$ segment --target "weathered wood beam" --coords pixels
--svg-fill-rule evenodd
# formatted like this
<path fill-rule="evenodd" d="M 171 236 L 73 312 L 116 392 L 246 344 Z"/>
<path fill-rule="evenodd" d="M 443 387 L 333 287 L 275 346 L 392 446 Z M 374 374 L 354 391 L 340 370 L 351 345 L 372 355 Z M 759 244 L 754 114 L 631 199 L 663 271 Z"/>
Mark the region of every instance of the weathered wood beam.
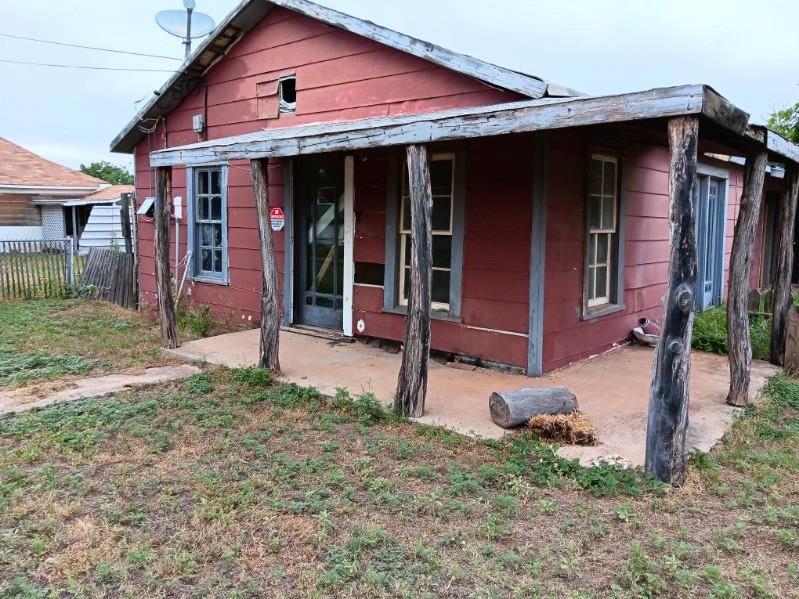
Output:
<path fill-rule="evenodd" d="M 542 97 L 546 92 L 548 84 L 540 78 L 514 71 L 479 60 L 380 26 L 307 0 L 274 0 L 275 4 L 374 41 L 460 73 L 467 75 L 496 87 L 513 91 L 529 97 Z"/>
<path fill-rule="evenodd" d="M 749 398 L 752 352 L 749 324 L 748 306 L 750 265 L 755 234 L 759 216 L 769 152 L 762 148 L 749 156 L 745 168 L 743 193 L 741 197 L 738 217 L 735 227 L 729 271 L 727 313 L 728 343 L 728 357 L 730 369 L 730 385 L 726 403 L 742 408 L 747 405 Z"/>
<path fill-rule="evenodd" d="M 793 263 L 793 255 L 794 229 L 799 191 L 799 167 L 794 163 L 787 163 L 780 200 L 777 232 L 778 236 L 778 242 L 776 250 L 777 264 L 773 286 L 774 292 L 774 300 L 772 324 L 772 334 L 770 352 L 770 361 L 776 365 L 783 366 L 786 337 L 786 319 L 792 302 L 791 283 Z"/>
<path fill-rule="evenodd" d="M 171 168 L 157 168 L 156 177 L 156 195 L 154 207 L 154 245 L 158 316 L 164 346 L 173 350 L 179 346 L 175 309 L 171 285 L 169 265 L 169 250 L 171 203 Z"/>
<path fill-rule="evenodd" d="M 251 173 L 254 195 L 257 209 L 260 240 L 260 249 L 262 272 L 262 290 L 259 358 L 259 366 L 275 372 L 280 372 L 279 353 L 279 334 L 281 315 L 279 299 L 278 274 L 277 262 L 269 215 L 268 168 L 268 159 L 251 160 Z"/>
<path fill-rule="evenodd" d="M 457 109 L 424 114 L 376 118 L 271 129 L 254 133 L 157 151 L 150 154 L 151 166 L 207 164 L 218 161 L 292 156 L 340 151 L 352 151 L 384 146 L 417 144 L 593 125 L 689 115 L 702 115 L 737 132 L 744 130 L 748 115 L 735 107 L 707 86 L 691 85 L 611 96 L 545 99 Z"/>
<path fill-rule="evenodd" d="M 694 202 L 694 190 L 696 178 L 699 119 L 695 116 L 674 118 L 668 122 L 668 134 L 671 153 L 669 179 L 671 242 L 669 282 L 662 333 L 655 350 L 652 380 L 650 391 L 645 466 L 646 472 L 656 479 L 677 485 L 682 484 L 685 477 L 685 444 L 688 421 L 690 354 L 697 276 L 696 209 Z"/>
<path fill-rule="evenodd" d="M 422 145 L 410 145 L 406 151 L 409 181 L 409 194 L 411 221 L 410 282 L 402 360 L 394 403 L 394 410 L 401 416 L 421 417 L 424 413 L 431 334 L 430 325 L 432 270 L 432 197 L 430 171 L 427 149 Z"/>

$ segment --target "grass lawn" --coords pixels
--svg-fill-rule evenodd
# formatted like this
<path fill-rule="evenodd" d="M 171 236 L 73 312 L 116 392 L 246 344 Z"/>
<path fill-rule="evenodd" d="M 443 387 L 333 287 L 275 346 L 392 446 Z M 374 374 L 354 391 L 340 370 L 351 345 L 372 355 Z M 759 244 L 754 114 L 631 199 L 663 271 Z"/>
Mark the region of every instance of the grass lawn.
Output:
<path fill-rule="evenodd" d="M 739 419 L 725 443 L 713 453 L 694 456 L 688 483 L 680 490 L 667 490 L 643 479 L 640 474 L 611 467 L 587 470 L 557 456 L 530 436 L 519 435 L 502 442 L 483 442 L 392 419 L 369 396 L 320 398 L 314 390 L 272 382 L 263 370 L 209 369 L 184 381 L 0 419 L 0 596 L 358 596 L 456 597 L 619 596 L 778 597 L 797 593 L 799 577 L 799 383 L 778 377 L 770 383 L 768 400 Z M 75 304 L 64 310 L 89 309 Z"/>
<path fill-rule="evenodd" d="M 170 361 L 159 352 L 160 334 L 151 316 L 121 309 L 107 302 L 72 300 L 0 301 L 0 388 L 34 383 L 49 379 L 105 373 L 164 364 Z"/>

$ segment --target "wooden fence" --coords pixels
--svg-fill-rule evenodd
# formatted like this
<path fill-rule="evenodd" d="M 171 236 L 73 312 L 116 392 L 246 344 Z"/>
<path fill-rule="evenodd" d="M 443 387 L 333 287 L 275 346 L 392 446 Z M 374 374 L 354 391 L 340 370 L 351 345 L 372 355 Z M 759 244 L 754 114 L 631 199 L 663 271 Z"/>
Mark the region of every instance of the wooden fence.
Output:
<path fill-rule="evenodd" d="M 13 299 L 28 299 L 61 298 L 69 296 L 72 292 L 76 283 L 80 278 L 85 258 L 75 255 L 72 238 L 54 240 L 0 240 L 0 300 Z"/>
<path fill-rule="evenodd" d="M 135 309 L 136 305 L 135 267 L 133 254 L 124 253 L 112 248 L 91 248 L 82 276 L 81 285 L 87 296 L 109 301 L 124 308 Z"/>

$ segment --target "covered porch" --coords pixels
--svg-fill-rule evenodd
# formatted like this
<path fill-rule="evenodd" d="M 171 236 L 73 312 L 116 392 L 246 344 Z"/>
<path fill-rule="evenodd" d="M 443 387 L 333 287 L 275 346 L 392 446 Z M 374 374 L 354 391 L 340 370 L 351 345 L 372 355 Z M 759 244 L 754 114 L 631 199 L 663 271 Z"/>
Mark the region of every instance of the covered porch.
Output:
<path fill-rule="evenodd" d="M 592 459 L 615 455 L 641 467 L 644 463 L 647 411 L 653 354 L 651 349 L 639 346 L 623 346 L 599 356 L 536 378 L 481 368 L 473 368 L 430 361 L 425 415 L 416 421 L 486 438 L 500 438 L 508 432 L 494 425 L 489 415 L 488 398 L 493 391 L 512 390 L 522 387 L 564 385 L 576 394 L 581 409 L 596 426 L 600 444 L 593 447 L 566 446 L 560 452 L 589 464 Z M 353 397 L 366 392 L 373 393 L 385 406 L 392 404 L 402 357 L 362 343 L 349 343 L 292 331 L 282 331 L 280 349 L 281 381 L 314 387 L 324 394 L 333 395 L 338 388 L 347 389 Z M 729 428 L 736 410 L 725 403 L 729 385 L 729 372 L 726 357 L 694 351 L 692 359 L 691 400 L 689 411 L 688 449 L 710 450 Z M 256 366 L 259 359 L 259 330 L 248 330 L 186 343 L 169 353 L 184 359 L 232 367 Z M 765 362 L 755 361 L 752 368 L 752 391 L 753 397 L 777 368 Z"/>
<path fill-rule="evenodd" d="M 670 216 L 668 280 L 663 331 L 654 362 L 649 352 L 639 354 L 626 378 L 619 378 L 621 364 L 601 364 L 593 376 L 566 382 L 578 395 L 582 387 L 589 397 L 600 380 L 607 389 L 609 373 L 620 382 L 618 406 L 626 405 L 636 375 L 642 386 L 633 393 L 642 403 L 617 430 L 634 430 L 636 450 L 628 456 L 638 464 L 646 440 L 647 472 L 661 479 L 680 483 L 685 474 L 685 447 L 689 389 L 697 388 L 690 409 L 709 401 L 716 418 L 729 418 L 722 406 L 725 398 L 733 405 L 746 405 L 750 389 L 751 358 L 746 303 L 752 247 L 768 159 L 784 162 L 788 170 L 780 214 L 780 247 L 789 252 L 799 178 L 796 167 L 799 149 L 762 128 L 748 126 L 748 115 L 705 86 L 684 86 L 616 96 L 537 100 L 427 114 L 330 123 L 271 130 L 151 152 L 150 165 L 158 169 L 154 236 L 157 295 L 165 345 L 179 346 L 168 277 L 169 207 L 172 167 L 192 167 L 238 160 L 249 161 L 258 220 L 263 287 L 261 299 L 258 364 L 278 372 L 302 363 L 302 356 L 316 354 L 311 347 L 289 355 L 298 361 L 291 363 L 279 359 L 279 328 L 290 300 L 282 296 L 272 215 L 270 209 L 270 168 L 281 161 L 316 155 L 347 154 L 344 178 L 344 248 L 343 335 L 369 335 L 364 319 L 353 322 L 353 225 L 356 220 L 351 206 L 354 160 L 372 149 L 405 147 L 407 171 L 408 238 L 407 308 L 402 311 L 404 327 L 398 377 L 387 370 L 379 383 L 390 387 L 398 413 L 441 421 L 447 401 L 453 402 L 453 416 L 463 412 L 463 404 L 454 402 L 455 391 L 466 377 L 462 372 L 436 390 L 436 364 L 427 365 L 431 346 L 431 313 L 436 307 L 431 294 L 431 276 L 434 272 L 431 175 L 431 145 L 446 142 L 527 135 L 533 146 L 525 171 L 535 173 L 530 190 L 529 243 L 522 253 L 530 258 L 526 275 L 524 332 L 512 331 L 524 343 L 522 360 L 531 378 L 547 372 L 545 331 L 553 316 L 544 299 L 558 290 L 547 284 L 547 263 L 557 263 L 563 251 L 547 254 L 549 188 L 560 182 L 549 177 L 550 154 L 557 158 L 557 141 L 551 131 L 568 129 L 605 133 L 613 145 L 639 144 L 669 146 L 668 180 Z M 698 287 L 695 190 L 698 158 L 709 154 L 745 158 L 744 188 L 731 252 L 729 284 L 732 384 L 707 376 L 689 379 L 691 328 Z M 772 361 L 782 363 L 787 264 L 778 265 Z M 557 382 L 561 374 L 555 371 L 534 382 L 516 378 L 490 381 L 491 390 L 472 380 L 473 394 L 483 406 L 489 392 L 499 387 L 506 389 Z M 709 371 L 726 372 L 725 358 L 716 358 Z M 603 301 L 615 294 L 605 272 Z M 650 401 L 647 437 L 643 423 L 648 396 Z M 360 363 L 354 385 L 370 370 Z M 599 315 L 589 310 L 581 320 L 590 321 Z M 713 392 L 702 396 L 702 386 L 712 384 Z M 563 342 L 575 343 L 588 329 Z M 615 301 L 608 308 L 623 309 L 625 304 Z M 471 327 L 493 335 L 493 328 Z M 561 372 L 579 372 L 591 364 Z M 621 275 L 615 284 L 623 292 Z M 611 356 L 625 356 L 629 348 Z M 574 250 L 581 243 L 564 245 Z"/>

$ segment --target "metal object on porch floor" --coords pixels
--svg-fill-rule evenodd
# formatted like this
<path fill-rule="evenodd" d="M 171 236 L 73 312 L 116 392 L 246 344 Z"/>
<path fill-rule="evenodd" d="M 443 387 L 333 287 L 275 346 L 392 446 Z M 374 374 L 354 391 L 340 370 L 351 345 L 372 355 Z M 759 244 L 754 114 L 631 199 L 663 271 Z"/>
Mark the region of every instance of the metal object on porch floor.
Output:
<path fill-rule="evenodd" d="M 533 416 L 541 414 L 553 415 L 558 414 L 570 414 L 578 410 L 578 404 L 575 395 L 564 386 L 545 388 L 524 388 L 514 391 L 501 391 L 492 393 L 489 400 L 489 407 L 492 419 L 497 425 L 505 429 L 515 428 L 528 422 Z"/>
<path fill-rule="evenodd" d="M 639 343 L 653 347 L 656 346 L 661 333 L 660 325 L 657 321 L 653 321 L 647 318 L 643 318 L 639 320 L 639 326 L 633 329 L 633 335 Z"/>

